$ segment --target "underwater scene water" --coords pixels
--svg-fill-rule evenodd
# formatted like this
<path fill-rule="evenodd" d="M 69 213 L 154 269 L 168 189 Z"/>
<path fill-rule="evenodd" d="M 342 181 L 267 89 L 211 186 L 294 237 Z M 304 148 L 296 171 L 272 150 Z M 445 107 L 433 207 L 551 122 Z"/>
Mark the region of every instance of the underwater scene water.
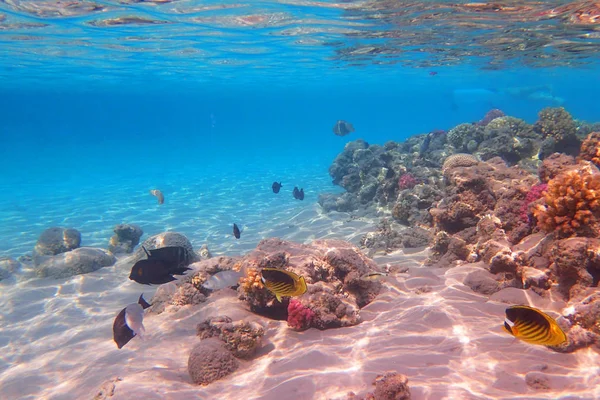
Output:
<path fill-rule="evenodd" d="M 205 1 L 192 0 L 38 1 L 0 0 L 0 301 L 0 399 L 330 399 L 600 399 L 600 106 L 600 3 L 593 1 L 498 1 L 494 2 L 365 0 Z"/>

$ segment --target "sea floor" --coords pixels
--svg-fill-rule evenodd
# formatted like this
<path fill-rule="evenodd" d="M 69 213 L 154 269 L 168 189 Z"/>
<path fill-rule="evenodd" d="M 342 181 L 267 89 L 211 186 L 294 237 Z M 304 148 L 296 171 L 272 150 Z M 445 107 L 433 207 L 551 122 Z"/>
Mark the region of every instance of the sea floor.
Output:
<path fill-rule="evenodd" d="M 116 314 L 142 294 L 149 300 L 156 289 L 130 281 L 128 257 L 121 257 L 114 266 L 62 280 L 30 278 L 25 272 L 0 282 L 0 399 L 92 399 L 102 385 L 111 379 L 116 387 L 112 399 L 345 399 L 350 391 L 362 395 L 371 390 L 375 377 L 391 370 L 408 376 L 413 399 L 600 399 L 600 353 L 588 348 L 566 355 L 516 340 L 501 330 L 506 303 L 521 303 L 559 311 L 565 304 L 538 297 L 534 292 L 507 288 L 489 298 L 473 292 L 461 282 L 474 265 L 443 269 L 423 267 L 427 249 L 374 256 L 377 264 L 402 266 L 407 271 L 387 278 L 381 295 L 361 311 L 363 322 L 357 326 L 323 331 L 294 332 L 284 321 L 266 320 L 247 311 L 232 290 L 226 289 L 212 294 L 205 303 L 145 317 L 146 337 L 134 339 L 119 351 L 112 339 L 112 324 Z M 341 213 L 322 214 L 316 201 L 318 193 L 334 189 L 323 167 L 318 172 L 304 169 L 302 175 L 293 177 L 291 168 L 275 178 L 268 172 L 247 171 L 247 179 L 203 175 L 191 182 L 188 175 L 160 185 L 166 197 L 165 205 L 159 206 L 147 192 L 152 187 L 148 181 L 136 181 L 131 185 L 98 183 L 82 188 L 76 198 L 67 188 L 58 188 L 53 196 L 33 195 L 0 210 L 9 223 L 1 225 L 2 251 L 14 257 L 31 251 L 41 230 L 54 225 L 73 227 L 82 231 L 83 245 L 106 247 L 114 225 L 124 222 L 140 224 L 146 237 L 169 229 L 185 234 L 198 249 L 205 242 L 214 255 L 241 255 L 253 249 L 260 239 L 275 236 L 301 243 L 324 238 L 346 239 L 357 245 L 361 235 L 373 229 L 378 220 Z M 259 321 L 267 327 L 262 349 L 252 361 L 244 361 L 237 372 L 204 388 L 193 385 L 186 369 L 190 351 L 197 343 L 196 324 L 217 314 Z M 295 179 L 308 195 L 302 203 L 290 197 Z M 269 189 L 274 179 L 284 181 L 284 189 L 276 196 Z M 235 240 L 230 233 L 233 221 L 243 229 L 241 240 Z"/>

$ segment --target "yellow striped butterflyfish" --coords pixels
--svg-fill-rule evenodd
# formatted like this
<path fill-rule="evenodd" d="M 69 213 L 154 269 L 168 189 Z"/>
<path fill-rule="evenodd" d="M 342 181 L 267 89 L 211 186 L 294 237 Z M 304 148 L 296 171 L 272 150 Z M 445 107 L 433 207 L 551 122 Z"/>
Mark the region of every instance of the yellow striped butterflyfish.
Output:
<path fill-rule="evenodd" d="M 306 292 L 307 288 L 304 278 L 292 272 L 276 268 L 263 268 L 261 271 L 261 280 L 263 284 L 268 290 L 274 294 L 280 303 L 283 296 L 299 296 Z"/>
<path fill-rule="evenodd" d="M 549 346 L 556 346 L 565 343 L 567 339 L 566 335 L 553 318 L 541 311 L 532 307 L 519 305 L 510 307 L 505 310 L 506 316 L 503 327 L 505 331 L 519 339 L 528 343 Z"/>

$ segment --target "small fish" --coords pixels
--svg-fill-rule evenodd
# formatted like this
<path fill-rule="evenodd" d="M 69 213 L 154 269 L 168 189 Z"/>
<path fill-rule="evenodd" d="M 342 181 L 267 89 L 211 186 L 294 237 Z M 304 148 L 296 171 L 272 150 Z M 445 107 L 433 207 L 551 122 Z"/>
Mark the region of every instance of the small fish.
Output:
<path fill-rule="evenodd" d="M 436 71 L 430 71 L 429 74 L 430 76 L 434 76 L 438 74 Z"/>
<path fill-rule="evenodd" d="M 298 275 L 290 271 L 274 268 L 263 268 L 261 271 L 261 280 L 263 284 L 268 290 L 274 294 L 280 303 L 283 296 L 299 296 L 306 292 L 307 288 L 304 277 Z"/>
<path fill-rule="evenodd" d="M 185 266 L 187 263 L 184 247 L 174 246 L 172 247 L 165 247 L 148 251 L 142 247 L 146 253 L 148 258 L 136 262 L 132 268 L 129 279 L 141 284 L 162 284 L 177 280 L 171 275 L 183 275 L 186 271 L 191 269 Z"/>
<path fill-rule="evenodd" d="M 342 120 L 338 120 L 333 128 L 333 131 L 335 135 L 339 136 L 343 136 L 347 135 L 351 133 L 355 130 L 352 124 Z"/>
<path fill-rule="evenodd" d="M 226 287 L 230 287 L 238 285 L 240 279 L 245 273 L 241 272 L 230 270 L 225 271 L 221 271 L 213 275 L 206 280 L 202 285 L 205 288 L 211 290 L 218 290 L 222 289 Z"/>
<path fill-rule="evenodd" d="M 233 227 L 233 234 L 236 239 L 240 239 L 241 235 L 241 232 L 237 225 L 234 222 Z"/>
<path fill-rule="evenodd" d="M 281 182 L 273 182 L 272 187 L 273 192 L 275 193 L 279 193 L 280 189 L 282 186 Z"/>
<path fill-rule="evenodd" d="M 145 332 L 143 321 L 144 310 L 152 305 L 145 301 L 142 294 L 139 298 L 138 303 L 133 303 L 122 309 L 115 319 L 113 325 L 113 338 L 119 349 L 129 342 L 133 337 L 137 336 L 142 337 Z"/>
<path fill-rule="evenodd" d="M 565 334 L 553 318 L 535 308 L 527 306 L 513 306 L 506 309 L 506 318 L 504 322 L 503 329 L 510 334 L 528 343 L 549 346 L 556 346 L 566 342 L 567 338 Z"/>
<path fill-rule="evenodd" d="M 150 190 L 150 194 L 154 196 L 158 199 L 158 204 L 163 204 L 164 202 L 164 197 L 163 193 L 159 190 L 157 189 L 153 189 L 155 190 Z"/>
<path fill-rule="evenodd" d="M 384 277 L 388 276 L 388 273 L 380 272 L 370 272 L 361 276 L 360 279 L 364 281 L 376 281 Z"/>
<path fill-rule="evenodd" d="M 298 188 L 296 187 L 294 187 L 293 192 L 293 197 L 298 200 L 303 200 L 304 198 L 304 193 L 303 188 L 298 190 Z"/>

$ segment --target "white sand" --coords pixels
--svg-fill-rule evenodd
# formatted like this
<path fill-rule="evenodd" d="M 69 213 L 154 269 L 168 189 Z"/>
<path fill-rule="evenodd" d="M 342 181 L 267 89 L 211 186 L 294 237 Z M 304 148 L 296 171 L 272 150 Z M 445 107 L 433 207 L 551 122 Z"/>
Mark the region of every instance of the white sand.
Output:
<path fill-rule="evenodd" d="M 285 321 L 272 321 L 250 314 L 230 289 L 210 295 L 208 302 L 157 315 L 148 314 L 144 322 L 147 333 L 144 339 L 135 338 L 119 351 L 112 339 L 112 322 L 118 312 L 142 293 L 150 300 L 154 289 L 127 280 L 129 269 L 122 258 L 116 266 L 64 281 L 32 280 L 2 284 L 0 342 L 3 348 L 0 364 L 0 399 L 90 399 L 103 382 L 119 377 L 113 399 L 120 399 L 343 399 L 350 390 L 362 394 L 372 389 L 371 384 L 376 376 L 387 371 L 396 371 L 407 375 L 414 399 L 554 399 L 570 395 L 574 398 L 591 399 L 600 397 L 600 355 L 597 350 L 585 349 L 572 354 L 559 354 L 540 346 L 529 345 L 514 339 L 500 330 L 506 305 L 475 293 L 460 283 L 473 266 L 458 267 L 448 270 L 427 268 L 419 265 L 426 255 L 424 250 L 407 256 L 401 251 L 395 254 L 375 257 L 378 263 L 409 267 L 408 271 L 388 278 L 382 294 L 360 312 L 365 321 L 358 326 L 325 331 L 311 330 L 299 333 L 287 328 Z M 234 319 L 250 318 L 267 326 L 264 345 L 254 360 L 244 363 L 233 375 L 203 388 L 192 384 L 187 372 L 189 350 L 198 342 L 194 329 L 204 318 L 226 314 Z M 527 386 L 525 379 L 527 373 L 546 381 L 548 389 L 536 390 Z M 533 305 L 544 306 L 536 294 L 526 292 Z M 298 229 L 304 232 L 304 239 L 323 232 Z M 515 298 L 514 289 L 505 289 L 506 297 Z M 329 229 L 314 220 L 310 225 Z"/>

